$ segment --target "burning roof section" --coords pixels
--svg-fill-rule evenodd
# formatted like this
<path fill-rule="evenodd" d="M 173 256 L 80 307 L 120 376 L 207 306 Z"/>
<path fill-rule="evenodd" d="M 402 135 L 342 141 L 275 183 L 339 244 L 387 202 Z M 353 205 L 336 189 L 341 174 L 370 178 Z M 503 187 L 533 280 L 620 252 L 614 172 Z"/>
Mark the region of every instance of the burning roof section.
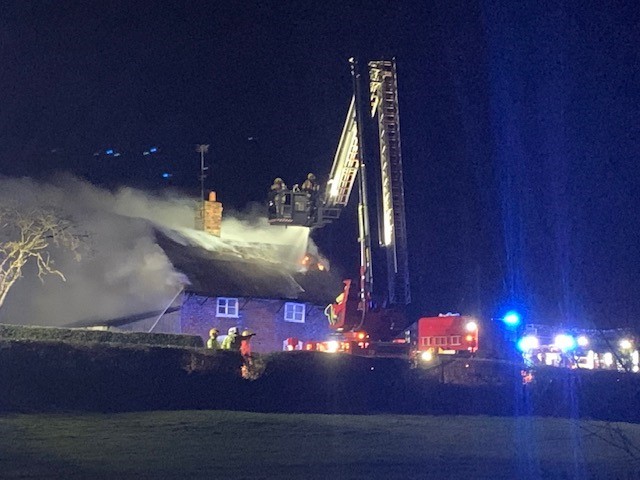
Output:
<path fill-rule="evenodd" d="M 332 302 L 343 289 L 342 281 L 330 271 L 320 271 L 316 270 L 300 271 L 299 266 L 287 261 L 276 262 L 278 246 L 259 244 L 243 244 L 231 245 L 227 242 L 222 249 L 208 249 L 175 231 L 156 231 L 157 244 L 162 248 L 174 267 L 187 277 L 189 284 L 184 287 L 187 292 L 208 296 L 268 298 L 306 302 L 322 305 Z"/>

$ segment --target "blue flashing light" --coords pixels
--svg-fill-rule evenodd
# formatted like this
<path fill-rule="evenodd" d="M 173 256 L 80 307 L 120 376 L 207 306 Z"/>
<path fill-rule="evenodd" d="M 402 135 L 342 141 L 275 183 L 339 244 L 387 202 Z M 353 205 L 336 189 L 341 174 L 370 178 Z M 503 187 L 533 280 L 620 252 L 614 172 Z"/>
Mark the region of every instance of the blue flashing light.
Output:
<path fill-rule="evenodd" d="M 521 320 L 520 316 L 517 312 L 513 311 L 508 311 L 504 316 L 502 320 L 505 325 L 509 327 L 516 327 L 520 324 Z"/>
<path fill-rule="evenodd" d="M 568 351 L 573 350 L 576 346 L 576 341 L 573 336 L 566 334 L 558 334 L 554 339 L 554 345 L 558 348 L 563 351 Z"/>
<path fill-rule="evenodd" d="M 156 151 L 159 150 L 155 147 L 151 147 L 153 148 L 150 148 L 149 152 L 152 153 L 158 152 Z"/>
<path fill-rule="evenodd" d="M 108 155 L 112 155 L 114 152 L 114 150 L 113 149 L 109 149 L 104 152 Z"/>
<path fill-rule="evenodd" d="M 162 177 L 166 179 L 173 177 L 172 176 L 172 174 L 166 172 L 162 174 Z"/>
<path fill-rule="evenodd" d="M 528 335 L 523 337 L 518 341 L 517 345 L 519 350 L 525 353 L 538 348 L 539 346 L 539 342 L 538 338 L 532 335 Z"/>

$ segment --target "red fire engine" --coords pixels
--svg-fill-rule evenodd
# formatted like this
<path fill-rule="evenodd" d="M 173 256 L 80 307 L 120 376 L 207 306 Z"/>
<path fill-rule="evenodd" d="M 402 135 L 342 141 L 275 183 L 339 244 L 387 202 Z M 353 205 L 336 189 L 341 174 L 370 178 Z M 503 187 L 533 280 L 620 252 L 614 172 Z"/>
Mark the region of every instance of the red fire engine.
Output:
<path fill-rule="evenodd" d="M 450 314 L 420 318 L 417 323 L 416 354 L 419 360 L 430 361 L 440 354 L 461 354 L 474 355 L 478 348 L 478 337 L 479 329 L 478 324 L 472 317 Z"/>

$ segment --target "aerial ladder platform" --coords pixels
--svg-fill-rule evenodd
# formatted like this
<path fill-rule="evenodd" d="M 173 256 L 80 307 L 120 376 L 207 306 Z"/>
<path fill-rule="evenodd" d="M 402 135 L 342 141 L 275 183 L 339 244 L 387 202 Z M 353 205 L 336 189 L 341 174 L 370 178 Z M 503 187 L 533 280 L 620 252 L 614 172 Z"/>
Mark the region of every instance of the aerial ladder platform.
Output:
<path fill-rule="evenodd" d="M 362 105 L 364 100 L 360 88 L 362 83 L 356 60 L 350 59 L 354 90 L 349 106 L 328 179 L 323 188 L 314 193 L 291 189 L 284 189 L 270 202 L 269 221 L 272 225 L 292 225 L 319 228 L 337 220 L 349 202 L 354 187 L 358 181 L 358 206 L 359 238 L 361 253 L 359 307 L 363 320 L 369 308 L 373 285 L 371 261 L 371 239 L 369 229 L 369 212 L 363 132 Z M 395 60 L 380 60 L 368 62 L 368 92 L 371 118 L 377 118 L 379 157 L 378 214 L 378 246 L 385 251 L 387 268 L 387 289 L 385 303 L 386 307 L 404 307 L 411 302 L 409 283 L 408 251 L 405 214 L 404 183 L 402 165 L 397 80 Z M 337 329 L 342 322 L 336 322 Z"/>

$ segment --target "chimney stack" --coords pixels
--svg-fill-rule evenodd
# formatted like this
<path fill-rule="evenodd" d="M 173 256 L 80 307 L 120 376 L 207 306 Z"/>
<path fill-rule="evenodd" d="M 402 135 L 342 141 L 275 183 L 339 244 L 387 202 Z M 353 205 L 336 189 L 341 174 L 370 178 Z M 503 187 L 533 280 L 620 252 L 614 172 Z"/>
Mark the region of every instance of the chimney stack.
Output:
<path fill-rule="evenodd" d="M 197 228 L 198 228 L 214 236 L 220 237 L 221 233 L 221 227 L 223 206 L 220 202 L 216 201 L 216 193 L 212 190 L 208 196 L 208 200 L 203 200 L 201 205 L 199 206 L 196 218 Z"/>

